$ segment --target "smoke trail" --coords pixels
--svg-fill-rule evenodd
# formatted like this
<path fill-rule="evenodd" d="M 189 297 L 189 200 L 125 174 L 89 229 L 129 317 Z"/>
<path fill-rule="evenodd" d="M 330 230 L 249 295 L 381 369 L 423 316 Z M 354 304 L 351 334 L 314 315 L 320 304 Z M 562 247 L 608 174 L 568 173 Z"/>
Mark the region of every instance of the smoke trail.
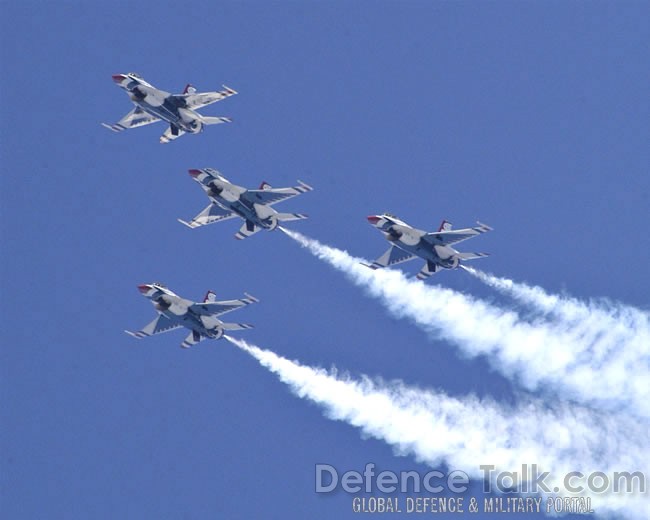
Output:
<path fill-rule="evenodd" d="M 541 471 L 551 471 L 547 484 L 552 489 L 557 486 L 562 496 L 570 496 L 563 483 L 564 475 L 572 471 L 581 471 L 585 476 L 599 470 L 610 476 L 616 471 L 642 471 L 647 475 L 650 455 L 646 440 L 649 431 L 629 417 L 618 417 L 596 413 L 587 409 L 562 406 L 552 409 L 536 401 L 530 401 L 516 408 L 503 407 L 493 402 L 474 398 L 456 399 L 441 393 L 406 387 L 400 382 L 388 383 L 373 381 L 366 377 L 356 380 L 320 369 L 304 366 L 240 340 L 225 336 L 232 343 L 252 356 L 262 365 L 278 376 L 298 397 L 309 400 L 323 407 L 328 418 L 342 421 L 361 429 L 363 433 L 391 444 L 398 455 L 413 455 L 419 461 L 435 467 L 444 462 L 450 468 L 463 470 L 473 478 L 483 478 L 479 465 L 495 465 L 499 471 L 520 471 L 522 463 L 537 464 Z M 650 511 L 647 495 L 609 493 L 593 495 L 592 503 L 597 513 L 619 513 L 631 518 L 647 518 Z"/>
<path fill-rule="evenodd" d="M 357 285 L 364 288 L 397 317 L 407 317 L 428 333 L 453 341 L 466 354 L 471 356 L 486 355 L 488 361 L 503 374 L 517 380 L 528 389 L 555 393 L 582 403 L 601 406 L 613 410 L 623 409 L 640 416 L 650 417 L 650 342 L 646 342 L 647 331 L 637 330 L 625 331 L 617 336 L 603 336 L 601 328 L 595 328 L 590 320 L 577 323 L 559 323 L 524 319 L 516 313 L 449 289 L 425 284 L 405 277 L 399 270 L 371 270 L 361 265 L 362 259 L 351 257 L 347 252 L 327 246 L 293 231 L 281 229 L 287 234 L 319 258 L 344 273 Z"/>
<path fill-rule="evenodd" d="M 540 287 L 516 282 L 510 279 L 495 276 L 467 266 L 461 266 L 468 272 L 476 277 L 487 285 L 545 315 L 550 319 L 576 324 L 580 322 L 588 322 L 590 330 L 599 330 L 601 334 L 606 335 L 613 346 L 635 344 L 646 346 L 646 350 L 650 350 L 650 314 L 641 310 L 616 302 L 609 301 L 602 299 L 584 302 L 572 297 L 550 294 Z"/>

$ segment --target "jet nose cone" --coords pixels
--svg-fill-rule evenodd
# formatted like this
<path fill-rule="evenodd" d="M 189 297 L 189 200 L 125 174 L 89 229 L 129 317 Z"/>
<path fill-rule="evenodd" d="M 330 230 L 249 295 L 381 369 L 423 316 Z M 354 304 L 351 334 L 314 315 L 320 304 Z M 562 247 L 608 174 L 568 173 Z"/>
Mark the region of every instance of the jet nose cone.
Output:
<path fill-rule="evenodd" d="M 190 169 L 188 172 L 190 176 L 191 176 L 196 179 L 201 173 L 201 170 L 195 169 Z"/>
<path fill-rule="evenodd" d="M 373 215 L 371 215 L 367 217 L 368 222 L 372 225 L 376 225 L 379 220 L 380 220 L 380 217 Z"/>
<path fill-rule="evenodd" d="M 116 75 L 112 75 L 112 77 L 113 81 L 119 84 L 122 83 L 123 80 L 127 78 L 126 77 L 124 74 L 114 74 Z"/>
<path fill-rule="evenodd" d="M 143 294 L 145 294 L 150 290 L 150 286 L 145 284 L 138 286 L 138 290 Z"/>

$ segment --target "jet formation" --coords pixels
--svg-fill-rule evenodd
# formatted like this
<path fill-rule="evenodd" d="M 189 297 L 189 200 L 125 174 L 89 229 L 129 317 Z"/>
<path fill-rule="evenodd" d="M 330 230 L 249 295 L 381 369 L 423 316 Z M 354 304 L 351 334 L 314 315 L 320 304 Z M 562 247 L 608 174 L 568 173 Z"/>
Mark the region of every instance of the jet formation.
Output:
<path fill-rule="evenodd" d="M 307 215 L 300 213 L 280 213 L 273 208 L 274 204 L 311 191 L 312 187 L 301 181 L 294 187 L 275 188 L 263 181 L 258 189 L 248 189 L 232 183 L 214 168 L 190 169 L 189 174 L 201 187 L 211 202 L 206 208 L 189 221 L 178 219 L 184 225 L 195 228 L 239 217 L 244 221 L 235 238 L 244 239 L 264 229 L 272 231 L 282 222 L 306 219 Z M 135 107 L 117 123 L 102 125 L 116 132 L 147 125 L 159 121 L 165 121 L 169 126 L 160 138 L 160 143 L 167 143 L 187 133 L 198 134 L 208 125 L 232 122 L 228 117 L 203 116 L 197 110 L 238 93 L 229 87 L 223 86 L 223 90 L 200 93 L 189 83 L 181 94 L 172 94 L 156 88 L 135 72 L 112 75 L 114 82 L 127 93 Z M 490 226 L 478 222 L 476 227 L 454 230 L 448 221 L 444 220 L 436 232 L 427 232 L 413 227 L 389 213 L 367 216 L 368 222 L 380 231 L 391 244 L 390 248 L 372 264 L 363 264 L 372 269 L 390 267 L 418 257 L 426 261 L 416 277 L 422 280 L 441 270 L 461 267 L 465 261 L 488 256 L 484 253 L 456 251 L 452 245 L 492 230 Z M 217 301 L 214 292 L 208 291 L 201 303 L 182 298 L 160 283 L 138 285 L 139 291 L 152 302 L 159 316 L 139 331 L 124 331 L 138 339 L 181 328 L 190 329 L 189 334 L 180 345 L 186 349 L 205 339 L 220 339 L 226 331 L 251 329 L 252 325 L 241 323 L 225 323 L 218 317 L 260 300 L 246 293 L 244 298 L 233 300 Z"/>
<path fill-rule="evenodd" d="M 189 348 L 205 339 L 220 339 L 226 331 L 241 330 L 253 328 L 253 326 L 245 323 L 224 323 L 217 317 L 260 300 L 246 293 L 244 298 L 233 300 L 217 301 L 214 292 L 208 290 L 202 302 L 196 302 L 180 297 L 161 283 L 156 282 L 137 286 L 140 292 L 151 301 L 158 314 L 154 320 L 143 328 L 135 332 L 126 330 L 125 332 L 138 339 L 166 332 L 184 327 L 190 330 L 189 334 L 181 344 L 182 348 Z"/>
<path fill-rule="evenodd" d="M 424 259 L 425 264 L 416 276 L 422 280 L 443 269 L 453 269 L 461 266 L 464 261 L 488 256 L 488 253 L 459 252 L 450 246 L 491 230 L 490 226 L 477 222 L 478 226 L 464 229 L 452 230 L 452 224 L 444 219 L 437 232 L 427 232 L 414 228 L 391 214 L 386 213 L 381 215 L 372 215 L 367 217 L 368 222 L 380 231 L 392 244 L 387 251 L 370 265 L 364 264 L 372 269 L 377 269 L 395 265 L 411 260 L 417 257 Z"/>
<path fill-rule="evenodd" d="M 144 80 L 139 74 L 131 72 L 126 74 L 116 74 L 112 76 L 114 82 L 126 92 L 136 107 L 132 110 L 119 121 L 113 124 L 101 123 L 107 128 L 116 132 L 147 125 L 162 120 L 170 125 L 160 138 L 160 143 L 167 143 L 187 133 L 195 134 L 202 132 L 205 126 L 223 123 L 231 122 L 231 118 L 204 116 L 200 114 L 196 110 L 236 94 L 236 91 L 224 85 L 223 90 L 202 93 L 198 93 L 192 85 L 188 84 L 181 94 L 172 94 L 159 89 Z"/>

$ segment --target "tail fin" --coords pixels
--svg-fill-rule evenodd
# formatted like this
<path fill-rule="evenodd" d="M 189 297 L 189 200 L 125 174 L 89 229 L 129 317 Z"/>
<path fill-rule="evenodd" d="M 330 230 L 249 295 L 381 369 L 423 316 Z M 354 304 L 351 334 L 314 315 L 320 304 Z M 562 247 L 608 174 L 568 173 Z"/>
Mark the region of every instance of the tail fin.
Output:
<path fill-rule="evenodd" d="M 260 184 L 259 189 L 262 190 L 268 190 L 272 189 L 272 186 L 268 183 L 265 181 L 264 181 Z"/>
<path fill-rule="evenodd" d="M 440 225 L 438 232 L 445 231 L 451 231 L 452 229 L 452 223 L 446 220 L 443 220 Z"/>
<path fill-rule="evenodd" d="M 196 93 L 196 88 L 192 85 L 188 83 L 185 87 L 183 91 L 183 94 L 192 94 Z"/>
<path fill-rule="evenodd" d="M 213 291 L 209 290 L 206 294 L 203 300 L 203 303 L 216 301 L 216 295 Z"/>

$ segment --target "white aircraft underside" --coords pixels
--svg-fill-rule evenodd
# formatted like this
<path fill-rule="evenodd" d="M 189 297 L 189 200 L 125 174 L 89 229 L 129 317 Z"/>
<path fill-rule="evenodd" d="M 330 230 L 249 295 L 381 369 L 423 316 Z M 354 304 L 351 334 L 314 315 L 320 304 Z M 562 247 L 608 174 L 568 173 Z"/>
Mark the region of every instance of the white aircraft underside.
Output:
<path fill-rule="evenodd" d="M 488 253 L 460 252 L 450 246 L 491 230 L 489 226 L 479 223 L 476 227 L 457 230 L 453 230 L 449 222 L 443 221 L 438 231 L 429 233 L 412 227 L 390 214 L 368 216 L 368 221 L 381 232 L 392 245 L 384 254 L 367 267 L 377 269 L 396 265 L 419 257 L 425 260 L 425 264 L 417 275 L 418 279 L 424 279 L 443 269 L 451 269 L 459 267 L 464 261 L 487 256 Z"/>
<path fill-rule="evenodd" d="M 160 138 L 160 143 L 166 143 L 177 138 L 186 133 L 199 133 L 208 125 L 231 122 L 231 118 L 206 116 L 195 111 L 198 109 L 238 93 L 225 85 L 221 91 L 198 93 L 191 85 L 187 86 L 182 94 L 171 94 L 156 88 L 134 73 L 113 75 L 113 80 L 128 93 L 129 97 L 136 106 L 117 123 L 102 125 L 116 132 L 147 125 L 161 120 L 168 123 L 169 127 Z"/>
<path fill-rule="evenodd" d="M 306 219 L 306 215 L 299 213 L 279 213 L 272 206 L 281 201 L 294 197 L 312 190 L 310 186 L 300 181 L 298 186 L 286 188 L 273 188 L 265 182 L 256 190 L 249 190 L 231 183 L 216 170 L 210 168 L 196 169 L 188 171 L 194 180 L 199 183 L 212 202 L 200 213 L 188 222 L 180 219 L 178 221 L 191 228 L 194 228 L 238 217 L 245 221 L 235 236 L 238 239 L 243 239 L 252 235 L 263 229 L 275 230 L 280 222 Z"/>
<path fill-rule="evenodd" d="M 225 323 L 217 317 L 247 305 L 258 302 L 258 299 L 248 294 L 243 298 L 235 300 L 217 301 L 213 292 L 209 290 L 202 302 L 195 302 L 180 297 L 163 285 L 158 283 L 140 285 L 138 288 L 143 295 L 151 300 L 158 314 L 156 318 L 143 328 L 135 332 L 125 331 L 130 335 L 138 339 L 182 328 L 190 329 L 190 333 L 180 345 L 185 349 L 205 339 L 220 339 L 226 331 L 250 329 L 252 325 L 241 323 Z"/>

